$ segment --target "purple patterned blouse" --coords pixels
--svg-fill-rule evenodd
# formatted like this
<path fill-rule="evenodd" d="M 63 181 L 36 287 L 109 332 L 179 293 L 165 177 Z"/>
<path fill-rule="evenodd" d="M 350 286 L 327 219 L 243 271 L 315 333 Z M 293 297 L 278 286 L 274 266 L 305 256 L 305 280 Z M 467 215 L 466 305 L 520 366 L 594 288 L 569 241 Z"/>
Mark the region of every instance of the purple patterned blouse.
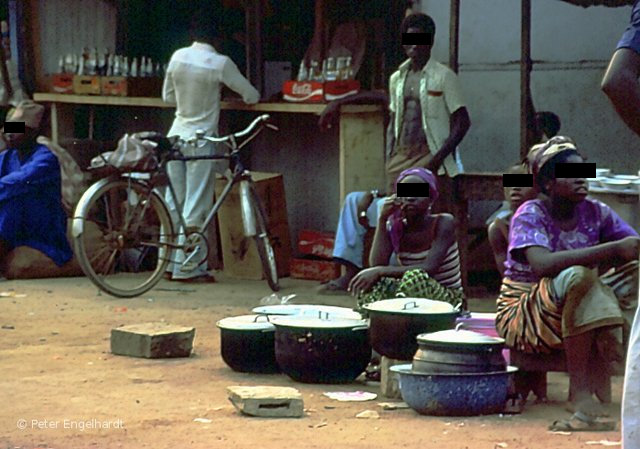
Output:
<path fill-rule="evenodd" d="M 577 206 L 578 222 L 575 228 L 569 231 L 564 231 L 556 226 L 549 212 L 542 201 L 537 199 L 527 201 L 520 206 L 513 216 L 510 227 L 508 252 L 505 264 L 505 277 L 517 282 L 536 282 L 540 279 L 534 274 L 524 255 L 524 249 L 533 246 L 538 246 L 546 248 L 553 252 L 590 247 L 600 243 L 619 240 L 629 236 L 638 236 L 638 233 L 625 222 L 607 205 L 591 198 L 587 198 Z"/>

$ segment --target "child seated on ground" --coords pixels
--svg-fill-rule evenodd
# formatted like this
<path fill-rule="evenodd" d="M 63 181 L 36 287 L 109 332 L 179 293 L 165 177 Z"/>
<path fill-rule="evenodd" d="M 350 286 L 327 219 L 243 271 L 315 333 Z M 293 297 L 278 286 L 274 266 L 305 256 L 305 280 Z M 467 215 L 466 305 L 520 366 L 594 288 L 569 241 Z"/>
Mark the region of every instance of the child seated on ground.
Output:
<path fill-rule="evenodd" d="M 538 197 L 522 204 L 514 214 L 511 222 L 503 282 L 497 304 L 496 328 L 509 347 L 532 353 L 547 353 L 560 348 L 564 348 L 573 396 L 573 414 L 570 419 L 554 422 L 550 430 L 613 430 L 615 423 L 600 421 L 601 409 L 592 396 L 604 377 L 615 372 L 623 357 L 624 343 L 621 329 L 626 317 L 637 307 L 638 258 L 640 239 L 637 233 L 607 205 L 587 197 L 588 192 L 586 178 L 555 178 L 555 168 L 558 163 L 578 164 L 585 162 L 572 140 L 558 136 L 537 147 L 529 157 Z M 594 272 L 598 268 L 614 268 L 601 276 Z"/>
<path fill-rule="evenodd" d="M 432 172 L 423 168 L 412 168 L 402 172 L 396 180 L 396 192 L 399 183 L 426 184 L 429 191 L 428 197 L 399 197 L 393 195 L 385 200 L 380 212 L 370 255 L 370 268 L 362 270 L 350 281 L 349 290 L 357 299 L 358 309 L 362 310 L 362 305 L 379 300 L 393 298 L 401 294 L 408 297 L 420 297 L 449 302 L 465 311 L 466 303 L 462 289 L 458 248 L 455 238 L 455 218 L 449 214 L 431 214 L 431 205 L 436 201 L 438 194 L 436 179 Z M 395 258 L 399 264 L 393 264 Z"/>
<path fill-rule="evenodd" d="M 533 187 L 504 187 L 505 200 L 509 203 L 509 210 L 505 211 L 497 216 L 489 225 L 488 230 L 488 237 L 493 253 L 497 268 L 502 278 L 504 274 L 504 263 L 506 259 L 510 221 L 514 213 L 522 203 L 535 197 L 536 193 Z M 526 174 L 528 170 L 525 164 L 517 164 L 507 169 L 507 174 Z"/>

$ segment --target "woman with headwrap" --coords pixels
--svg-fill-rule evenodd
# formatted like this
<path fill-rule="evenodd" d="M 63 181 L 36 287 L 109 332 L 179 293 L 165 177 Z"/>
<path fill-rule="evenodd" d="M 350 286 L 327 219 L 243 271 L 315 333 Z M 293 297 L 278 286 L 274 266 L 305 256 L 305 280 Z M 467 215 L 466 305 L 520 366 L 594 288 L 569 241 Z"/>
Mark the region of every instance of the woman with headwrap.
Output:
<path fill-rule="evenodd" d="M 611 430 L 611 423 L 597 421 L 601 409 L 592 396 L 592 392 L 604 399 L 603 383 L 623 357 L 623 336 L 621 328 L 627 315 L 631 316 L 637 303 L 635 284 L 638 278 L 638 234 L 607 205 L 589 198 L 586 178 L 555 177 L 557 164 L 579 164 L 585 162 L 572 140 L 559 136 L 533 148 L 528 158 L 539 196 L 522 204 L 515 213 L 511 222 L 507 257 L 503 282 L 497 304 L 496 328 L 509 347 L 532 353 L 547 353 L 564 347 L 570 377 L 574 415 L 568 420 L 556 421 L 551 428 L 557 430 Z M 600 277 L 594 268 L 614 268 Z"/>
<path fill-rule="evenodd" d="M 457 243 L 455 239 L 455 224 L 453 216 L 449 214 L 431 214 L 431 206 L 438 196 L 436 179 L 432 172 L 424 168 L 412 168 L 402 172 L 397 179 L 395 187 L 398 193 L 398 184 L 412 184 L 411 190 L 422 196 L 407 196 L 401 197 L 396 194 L 386 199 L 381 209 L 370 255 L 370 267 L 359 272 L 350 282 L 349 289 L 358 301 L 358 308 L 362 310 L 362 305 L 383 299 L 393 298 L 401 294 L 410 297 L 422 297 L 449 302 L 464 309 L 466 304 L 461 285 L 460 267 Z"/>

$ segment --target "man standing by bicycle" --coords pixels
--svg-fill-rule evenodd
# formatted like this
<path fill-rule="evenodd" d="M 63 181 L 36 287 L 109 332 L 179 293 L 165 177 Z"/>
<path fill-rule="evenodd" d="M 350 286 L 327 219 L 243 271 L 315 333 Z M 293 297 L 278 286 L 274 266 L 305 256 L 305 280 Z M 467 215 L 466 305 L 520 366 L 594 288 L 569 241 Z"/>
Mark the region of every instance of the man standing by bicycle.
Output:
<path fill-rule="evenodd" d="M 208 136 L 217 135 L 220 110 L 220 93 L 222 84 L 241 95 L 245 103 L 254 104 L 259 101 L 260 94 L 241 73 L 230 58 L 217 52 L 213 45 L 216 30 L 210 14 L 202 13 L 194 15 L 190 31 L 193 42 L 191 46 L 179 49 L 171 57 L 164 82 L 162 97 L 164 101 L 176 104 L 175 118 L 168 135 L 188 139 L 192 138 L 198 129 L 204 130 Z M 168 163 L 168 173 L 178 201 L 182 204 L 184 218 L 187 229 L 181 229 L 178 213 L 178 208 L 170 194 L 166 195 L 175 229 L 180 231 L 179 243 L 184 243 L 186 234 L 197 230 L 204 222 L 213 204 L 216 172 L 222 173 L 226 168 L 227 161 L 175 161 Z M 196 282 L 214 282 L 213 278 L 206 270 L 206 248 L 196 246 L 188 255 L 181 250 L 176 251 L 171 259 L 174 263 L 169 265 L 172 280 Z M 196 156 L 218 154 L 215 145 L 207 142 L 183 148 L 184 156 Z"/>

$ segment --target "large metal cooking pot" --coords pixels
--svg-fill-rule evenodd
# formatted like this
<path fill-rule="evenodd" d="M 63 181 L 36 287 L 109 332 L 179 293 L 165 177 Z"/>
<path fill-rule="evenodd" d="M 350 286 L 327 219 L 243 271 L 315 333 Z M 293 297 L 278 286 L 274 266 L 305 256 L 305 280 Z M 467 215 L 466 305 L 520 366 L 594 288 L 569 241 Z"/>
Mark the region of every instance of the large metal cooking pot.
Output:
<path fill-rule="evenodd" d="M 317 317 L 321 311 L 323 316 L 327 316 L 331 319 L 338 318 L 362 319 L 362 316 L 351 308 L 324 305 L 310 304 L 284 304 L 282 305 L 271 305 L 255 307 L 252 311 L 254 313 L 272 316 L 279 315 L 299 315 Z"/>
<path fill-rule="evenodd" d="M 280 371 L 276 361 L 274 348 L 275 328 L 269 321 L 269 317 L 261 315 L 243 315 L 222 319 L 216 323 L 221 335 L 221 355 L 226 364 L 235 371 L 254 373 L 276 373 Z"/>
<path fill-rule="evenodd" d="M 402 360 L 411 360 L 418 347 L 416 338 L 419 334 L 453 328 L 459 312 L 449 303 L 421 298 L 399 298 L 379 301 L 365 305 L 364 308 L 369 312 L 370 320 L 370 339 L 372 347 L 380 354 L 390 358 Z"/>
<path fill-rule="evenodd" d="M 276 360 L 282 371 L 294 380 L 306 383 L 350 383 L 364 371 L 371 358 L 371 347 L 368 340 L 368 326 L 366 321 L 343 318 L 330 319 L 325 315 L 320 317 L 300 316 L 289 316 L 273 317 L 272 322 L 275 327 L 275 352 Z"/>
<path fill-rule="evenodd" d="M 411 364 L 393 366 L 389 369 L 399 376 L 399 387 L 402 398 L 409 406 L 420 414 L 446 416 L 468 416 L 498 413 L 502 412 L 506 403 L 509 379 L 518 368 L 510 366 L 505 370 L 495 372 L 477 373 L 418 373 L 413 371 Z"/>
<path fill-rule="evenodd" d="M 413 372 L 430 373 L 474 373 L 500 371 L 506 369 L 507 364 L 502 354 L 504 339 L 490 336 L 467 330 L 462 330 L 458 327 L 454 330 L 447 330 L 418 335 L 417 342 L 419 347 L 413 358 Z"/>

